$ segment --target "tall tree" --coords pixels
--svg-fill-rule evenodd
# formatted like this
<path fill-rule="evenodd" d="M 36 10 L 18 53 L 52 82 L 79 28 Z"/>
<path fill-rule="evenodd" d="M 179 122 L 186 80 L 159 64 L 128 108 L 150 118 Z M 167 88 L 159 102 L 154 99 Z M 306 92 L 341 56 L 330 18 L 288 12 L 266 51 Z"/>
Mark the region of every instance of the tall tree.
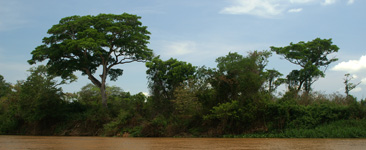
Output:
<path fill-rule="evenodd" d="M 150 32 L 147 31 L 147 27 L 142 25 L 142 23 L 138 20 L 142 17 L 125 13 L 120 15 L 108 14 L 100 14 L 96 16 L 76 16 L 66 17 L 60 20 L 59 24 L 54 25 L 48 31 L 49 37 L 43 38 L 43 45 L 38 46 L 31 54 L 33 55 L 32 59 L 28 61 L 31 65 L 48 59 L 48 73 L 59 75 L 63 78 L 67 78 L 76 71 L 81 71 L 82 75 L 86 75 L 91 82 L 99 88 L 101 92 L 103 105 L 107 108 L 107 101 L 106 86 L 107 76 L 114 81 L 123 74 L 123 70 L 119 68 L 112 68 L 117 65 L 135 62 L 143 62 L 150 59 L 153 55 L 152 50 L 147 47 Z M 101 73 L 98 80 L 96 72 L 100 67 Z"/>
<path fill-rule="evenodd" d="M 248 57 L 244 57 L 237 53 L 230 53 L 224 57 L 220 57 L 216 59 L 217 65 L 217 69 L 214 79 L 211 83 L 213 87 L 217 92 L 218 96 L 217 97 L 220 101 L 220 103 L 229 102 L 227 101 L 234 100 L 245 99 L 250 97 L 258 93 L 264 82 L 263 70 L 267 63 L 267 59 L 270 55 L 270 52 L 264 51 L 261 52 L 256 51 L 249 53 Z"/>
<path fill-rule="evenodd" d="M 295 44 L 291 42 L 289 46 L 281 47 L 276 47 L 272 46 L 271 50 L 275 52 L 279 55 L 281 55 L 287 60 L 292 63 L 300 66 L 302 68 L 299 70 L 294 70 L 287 76 L 290 83 L 291 87 L 294 87 L 298 91 L 304 87 L 305 91 L 308 92 L 311 90 L 311 85 L 319 78 L 325 76 L 325 72 L 329 64 L 338 60 L 337 58 L 328 58 L 329 55 L 333 53 L 338 52 L 339 48 L 335 45 L 332 44 L 332 39 L 323 39 L 317 38 L 313 40 L 306 42 L 301 41 Z"/>
<path fill-rule="evenodd" d="M 170 113 L 171 106 L 170 101 L 175 99 L 174 93 L 176 89 L 182 85 L 182 83 L 190 79 L 193 79 L 196 71 L 196 67 L 189 63 L 177 60 L 172 58 L 166 61 L 161 60 L 159 56 L 154 58 L 150 61 L 145 64 L 148 69 L 146 72 L 148 76 L 147 77 L 149 80 L 149 86 L 155 106 L 160 111 L 164 113 Z"/>

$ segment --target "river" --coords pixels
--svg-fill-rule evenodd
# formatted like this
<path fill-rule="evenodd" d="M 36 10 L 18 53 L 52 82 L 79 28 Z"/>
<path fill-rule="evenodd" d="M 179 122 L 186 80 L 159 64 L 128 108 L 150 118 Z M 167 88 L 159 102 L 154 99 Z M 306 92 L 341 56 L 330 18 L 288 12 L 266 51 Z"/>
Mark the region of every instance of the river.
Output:
<path fill-rule="evenodd" d="M 291 150 L 295 149 L 304 150 L 366 150 L 366 139 L 296 139 L 258 138 L 177 138 L 123 138 L 101 137 L 70 137 L 62 136 L 58 137 L 50 136 L 0 136 L 0 150 L 284 150 L 286 149 Z"/>

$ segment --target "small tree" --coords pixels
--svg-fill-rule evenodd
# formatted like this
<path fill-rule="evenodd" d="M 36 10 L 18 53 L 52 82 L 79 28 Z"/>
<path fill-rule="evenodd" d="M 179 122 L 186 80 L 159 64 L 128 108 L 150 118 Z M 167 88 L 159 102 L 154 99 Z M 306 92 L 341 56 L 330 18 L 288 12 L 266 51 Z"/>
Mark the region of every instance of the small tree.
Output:
<path fill-rule="evenodd" d="M 348 73 L 346 74 L 345 75 L 344 81 L 345 87 L 345 91 L 347 99 L 349 96 L 349 92 L 357 87 L 360 83 L 360 82 L 356 84 L 352 83 L 349 82 L 354 78 Z"/>
<path fill-rule="evenodd" d="M 138 20 L 142 17 L 125 13 L 120 15 L 108 14 L 100 14 L 96 16 L 73 16 L 64 18 L 60 20 L 59 24 L 54 25 L 48 32 L 51 36 L 43 39 L 44 44 L 37 47 L 32 52 L 33 58 L 28 61 L 31 65 L 48 59 L 48 72 L 66 78 L 73 74 L 76 71 L 81 71 L 82 75 L 86 75 L 91 82 L 99 88 L 101 92 L 103 105 L 107 108 L 107 102 L 106 85 L 107 75 L 113 81 L 117 80 L 117 77 L 122 75 L 123 70 L 119 68 L 113 68 L 118 65 L 134 62 L 143 62 L 150 59 L 153 55 L 152 51 L 147 46 L 149 38 L 149 33 L 146 26 L 142 26 L 142 23 Z M 102 73 L 98 77 L 95 74 L 100 67 Z"/>
<path fill-rule="evenodd" d="M 65 79 L 60 82 L 55 80 L 56 76 L 47 73 L 47 66 L 40 65 L 40 66 L 32 68 L 28 70 L 31 73 L 24 82 L 19 82 L 16 86 L 20 87 L 16 89 L 17 97 L 18 99 L 14 101 L 15 103 L 18 115 L 27 123 L 37 123 L 44 123 L 44 125 L 49 125 L 56 122 L 61 121 L 67 117 L 63 107 L 66 102 L 62 100 L 63 94 L 62 89 L 56 86 L 66 83 Z"/>
<path fill-rule="evenodd" d="M 311 85 L 320 77 L 325 77 L 324 71 L 325 72 L 329 64 L 338 60 L 337 58 L 328 58 L 329 55 L 335 52 L 338 52 L 339 48 L 335 45 L 332 44 L 332 39 L 323 39 L 317 38 L 311 41 L 307 42 L 302 41 L 296 44 L 290 43 L 290 46 L 280 47 L 271 47 L 271 50 L 275 52 L 279 55 L 281 55 L 290 62 L 294 64 L 298 65 L 302 68 L 299 70 L 294 70 L 287 76 L 290 87 L 294 88 L 298 91 L 304 87 L 305 91 L 308 92 L 311 90 Z"/>
<path fill-rule="evenodd" d="M 283 74 L 274 69 L 266 69 L 266 72 L 264 72 L 264 76 L 266 77 L 267 87 L 268 85 L 267 89 L 268 87 L 268 93 L 272 94 L 277 88 L 279 86 L 285 82 L 283 78 L 280 78 Z"/>

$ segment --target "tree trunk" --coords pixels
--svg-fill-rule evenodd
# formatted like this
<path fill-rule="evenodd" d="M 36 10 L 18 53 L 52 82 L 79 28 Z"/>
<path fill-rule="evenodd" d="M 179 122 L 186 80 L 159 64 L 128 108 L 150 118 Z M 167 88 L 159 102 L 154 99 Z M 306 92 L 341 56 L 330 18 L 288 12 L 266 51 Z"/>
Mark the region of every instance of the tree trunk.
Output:
<path fill-rule="evenodd" d="M 107 100 L 106 87 L 105 82 L 106 84 L 106 75 L 100 75 L 100 76 L 102 80 L 101 81 L 103 82 L 101 82 L 92 75 L 90 70 L 86 69 L 84 69 L 86 72 L 88 76 L 88 79 L 92 81 L 93 84 L 99 88 L 101 93 L 102 99 L 102 103 L 107 109 Z"/>
<path fill-rule="evenodd" d="M 103 72 L 101 76 L 100 74 L 101 80 L 101 87 L 100 87 L 102 99 L 102 103 L 105 108 L 108 108 L 107 103 L 106 85 L 106 81 L 107 75 L 108 72 L 107 67 L 104 62 L 104 59 L 103 62 Z"/>
<path fill-rule="evenodd" d="M 108 108 L 107 101 L 107 97 L 105 83 L 102 83 L 102 86 L 100 88 L 102 99 L 102 103 L 105 108 Z"/>
<path fill-rule="evenodd" d="M 271 95 L 272 93 L 272 79 L 270 79 L 269 82 L 269 89 L 268 90 Z"/>
<path fill-rule="evenodd" d="M 305 82 L 303 79 L 301 82 L 300 80 L 299 86 L 297 90 L 298 91 L 300 91 L 302 87 L 304 82 Z"/>

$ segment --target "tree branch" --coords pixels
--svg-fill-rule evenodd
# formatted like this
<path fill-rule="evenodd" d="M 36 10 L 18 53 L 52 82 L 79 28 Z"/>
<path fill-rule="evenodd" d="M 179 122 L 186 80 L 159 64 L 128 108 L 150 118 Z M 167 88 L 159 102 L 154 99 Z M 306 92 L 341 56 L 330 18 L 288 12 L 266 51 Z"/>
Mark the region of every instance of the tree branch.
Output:
<path fill-rule="evenodd" d="M 102 86 L 101 82 L 92 75 L 90 70 L 86 68 L 83 68 L 83 69 L 86 73 L 88 75 L 88 79 L 92 81 L 93 84 L 100 88 Z"/>

